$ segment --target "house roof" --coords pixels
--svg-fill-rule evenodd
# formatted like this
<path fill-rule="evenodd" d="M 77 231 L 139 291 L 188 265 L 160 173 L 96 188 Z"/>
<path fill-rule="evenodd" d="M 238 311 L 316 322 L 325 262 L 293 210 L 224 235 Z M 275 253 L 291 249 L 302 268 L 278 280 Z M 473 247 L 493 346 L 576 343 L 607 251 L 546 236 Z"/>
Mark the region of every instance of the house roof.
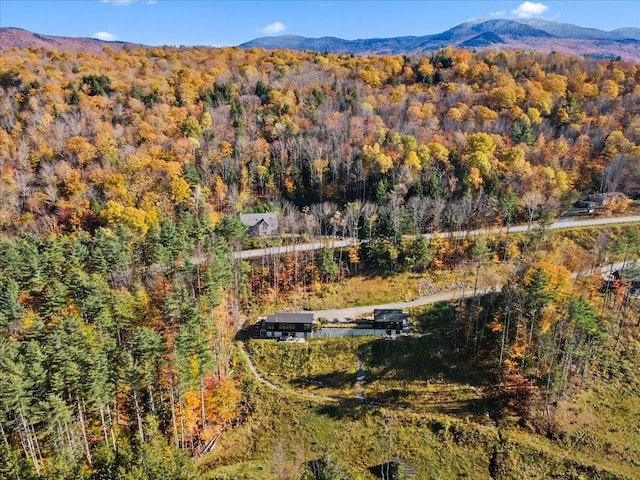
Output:
<path fill-rule="evenodd" d="M 379 322 L 402 321 L 406 318 L 406 314 L 400 309 L 374 309 L 374 322 Z"/>
<path fill-rule="evenodd" d="M 291 313 L 284 313 L 280 312 L 275 314 L 269 315 L 266 318 L 265 322 L 272 323 L 314 323 L 314 314 L 312 313 L 297 312 Z"/>
<path fill-rule="evenodd" d="M 240 214 L 239 217 L 242 223 L 247 226 L 251 227 L 258 224 L 262 222 L 266 223 L 267 225 L 274 226 L 278 225 L 278 213 L 272 212 L 268 212 L 266 213 L 244 214 Z"/>

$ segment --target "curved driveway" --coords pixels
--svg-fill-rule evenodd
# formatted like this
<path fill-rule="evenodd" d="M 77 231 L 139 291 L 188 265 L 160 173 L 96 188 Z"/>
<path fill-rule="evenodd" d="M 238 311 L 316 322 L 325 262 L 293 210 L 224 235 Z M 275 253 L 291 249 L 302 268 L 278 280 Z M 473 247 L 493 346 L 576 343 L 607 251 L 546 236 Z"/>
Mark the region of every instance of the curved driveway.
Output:
<path fill-rule="evenodd" d="M 420 306 L 463 298 L 471 297 L 474 293 L 473 289 L 466 289 L 462 290 L 448 291 L 442 293 L 425 296 L 420 297 L 411 301 L 395 302 L 384 304 L 344 308 L 340 309 L 322 310 L 313 311 L 315 318 L 320 319 L 324 318 L 329 322 L 352 322 L 357 319 L 373 313 L 374 309 L 402 309 Z M 638 261 L 630 259 L 625 262 L 619 262 L 600 267 L 600 272 L 605 275 L 611 272 L 625 268 L 631 264 L 638 265 Z M 481 295 L 490 292 L 498 292 L 502 289 L 502 284 L 497 284 L 492 286 L 483 288 L 478 288 L 476 293 Z M 584 272 L 574 272 L 572 275 L 573 278 L 592 275 L 591 271 Z"/>
<path fill-rule="evenodd" d="M 409 308 L 461 298 L 471 297 L 473 294 L 473 289 L 464 289 L 466 290 L 449 291 L 437 294 L 420 297 L 411 301 L 396 302 L 384 304 L 344 308 L 340 309 L 322 310 L 313 311 L 317 319 L 325 319 L 329 322 L 351 322 L 362 317 L 373 313 L 374 309 L 402 309 Z M 475 293 L 485 293 L 492 290 L 499 291 L 502 287 L 498 285 L 487 289 L 478 289 Z"/>

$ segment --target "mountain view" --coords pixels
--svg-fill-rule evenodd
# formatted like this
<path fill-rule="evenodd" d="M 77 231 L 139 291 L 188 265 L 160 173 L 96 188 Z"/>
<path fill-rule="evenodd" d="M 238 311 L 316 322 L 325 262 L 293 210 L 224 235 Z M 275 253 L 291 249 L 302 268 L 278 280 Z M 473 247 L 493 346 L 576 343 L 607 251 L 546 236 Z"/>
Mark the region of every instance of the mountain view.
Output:
<path fill-rule="evenodd" d="M 288 35 L 258 38 L 242 44 L 243 48 L 256 47 L 271 49 L 286 49 L 320 51 L 339 53 L 396 55 L 430 51 L 449 46 L 476 49 L 490 47 L 497 47 L 502 49 L 552 51 L 604 58 L 622 56 L 640 61 L 640 28 L 627 28 L 608 32 L 595 29 L 537 19 L 519 19 L 517 20 L 481 20 L 464 23 L 439 34 L 409 37 L 353 40 L 345 40 L 333 37 L 309 38 Z"/>
<path fill-rule="evenodd" d="M 556 51 L 600 58 L 622 56 L 629 59 L 640 60 L 640 28 L 622 28 L 608 32 L 596 29 L 538 19 L 496 20 L 469 21 L 438 34 L 406 37 L 348 40 L 333 37 L 311 38 L 293 35 L 286 35 L 257 38 L 241 44 L 242 48 L 253 48 L 305 50 L 334 53 L 396 55 L 426 52 L 449 46 L 471 49 L 494 47 L 517 50 L 536 50 L 544 52 Z M 74 51 L 90 51 L 95 52 L 108 45 L 113 48 L 121 48 L 126 42 L 111 42 L 90 38 L 58 37 L 33 33 L 16 28 L 2 27 L 0 31 L 0 49 L 33 46 L 45 48 L 62 48 Z"/>
<path fill-rule="evenodd" d="M 54 49 L 52 48 L 77 52 L 81 51 L 85 52 L 98 53 L 106 46 L 117 49 L 125 45 L 135 46 L 126 42 L 110 41 L 106 41 L 93 38 L 73 37 L 61 37 L 30 32 L 23 29 L 8 27 L 0 27 L 0 51 L 6 50 L 12 48 L 22 48 L 33 47 L 47 49 Z"/>
<path fill-rule="evenodd" d="M 542 19 L 552 5 L 526 2 L 433 35 L 349 40 L 288 35 L 291 24 L 308 34 L 319 21 L 358 13 L 365 24 L 365 2 L 289 2 L 283 11 L 277 2 L 164 2 L 127 0 L 74 3 L 73 16 L 58 2 L 32 2 L 39 16 L 2 0 L 0 79 L 0 480 L 237 480 L 561 479 L 632 480 L 640 474 L 640 28 L 595 29 Z M 433 17 L 460 18 L 447 8 L 472 9 L 482 2 L 375 2 L 388 16 L 400 8 L 427 9 Z M 228 29 L 265 35 L 233 47 L 197 45 Z M 42 17 L 66 36 L 31 33 Z M 169 46 L 177 31 L 196 46 Z M 71 36 L 78 24 L 95 38 Z"/>

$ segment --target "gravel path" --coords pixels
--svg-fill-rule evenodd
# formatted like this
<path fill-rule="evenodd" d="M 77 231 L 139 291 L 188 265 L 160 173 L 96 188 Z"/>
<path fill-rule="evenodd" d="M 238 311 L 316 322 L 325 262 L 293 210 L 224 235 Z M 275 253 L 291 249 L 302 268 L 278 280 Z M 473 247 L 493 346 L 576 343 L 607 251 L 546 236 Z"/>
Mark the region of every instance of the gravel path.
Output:
<path fill-rule="evenodd" d="M 325 318 L 329 322 L 352 322 L 358 318 L 373 313 L 374 309 L 402 309 L 409 308 L 462 298 L 472 297 L 473 293 L 473 289 L 465 289 L 461 291 L 449 291 L 433 295 L 423 296 L 411 301 L 395 302 L 376 305 L 326 310 L 318 310 L 313 312 L 317 319 Z M 501 288 L 500 284 L 492 287 L 477 290 L 476 294 L 483 294 L 489 291 L 499 291 Z"/>
<path fill-rule="evenodd" d="M 352 322 L 361 317 L 372 314 L 375 309 L 402 309 L 409 308 L 462 298 L 467 298 L 473 296 L 473 289 L 467 288 L 463 290 L 451 290 L 437 294 L 422 296 L 414 300 L 366 306 L 352 307 L 339 309 L 321 310 L 314 311 L 315 318 L 320 319 L 325 318 L 328 322 L 337 323 L 344 322 L 348 323 Z M 603 266 L 600 269 L 603 274 L 607 274 L 610 272 L 623 268 L 627 268 L 638 264 L 638 260 L 630 259 L 625 262 L 619 262 Z M 491 291 L 497 292 L 501 290 L 502 285 L 495 285 L 489 287 L 478 289 L 476 293 L 480 295 L 487 293 Z M 591 275 L 590 271 L 571 274 L 574 277 Z"/>

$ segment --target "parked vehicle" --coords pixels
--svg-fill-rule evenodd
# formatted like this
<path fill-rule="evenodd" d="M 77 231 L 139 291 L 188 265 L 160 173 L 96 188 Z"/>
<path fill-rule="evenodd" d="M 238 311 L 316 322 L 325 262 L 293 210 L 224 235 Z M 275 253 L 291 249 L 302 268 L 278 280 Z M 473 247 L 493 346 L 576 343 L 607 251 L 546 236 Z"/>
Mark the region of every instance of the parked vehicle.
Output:
<path fill-rule="evenodd" d="M 279 343 L 280 342 L 295 343 L 306 343 L 306 342 L 305 338 L 301 337 L 285 336 L 283 336 L 278 338 Z"/>

